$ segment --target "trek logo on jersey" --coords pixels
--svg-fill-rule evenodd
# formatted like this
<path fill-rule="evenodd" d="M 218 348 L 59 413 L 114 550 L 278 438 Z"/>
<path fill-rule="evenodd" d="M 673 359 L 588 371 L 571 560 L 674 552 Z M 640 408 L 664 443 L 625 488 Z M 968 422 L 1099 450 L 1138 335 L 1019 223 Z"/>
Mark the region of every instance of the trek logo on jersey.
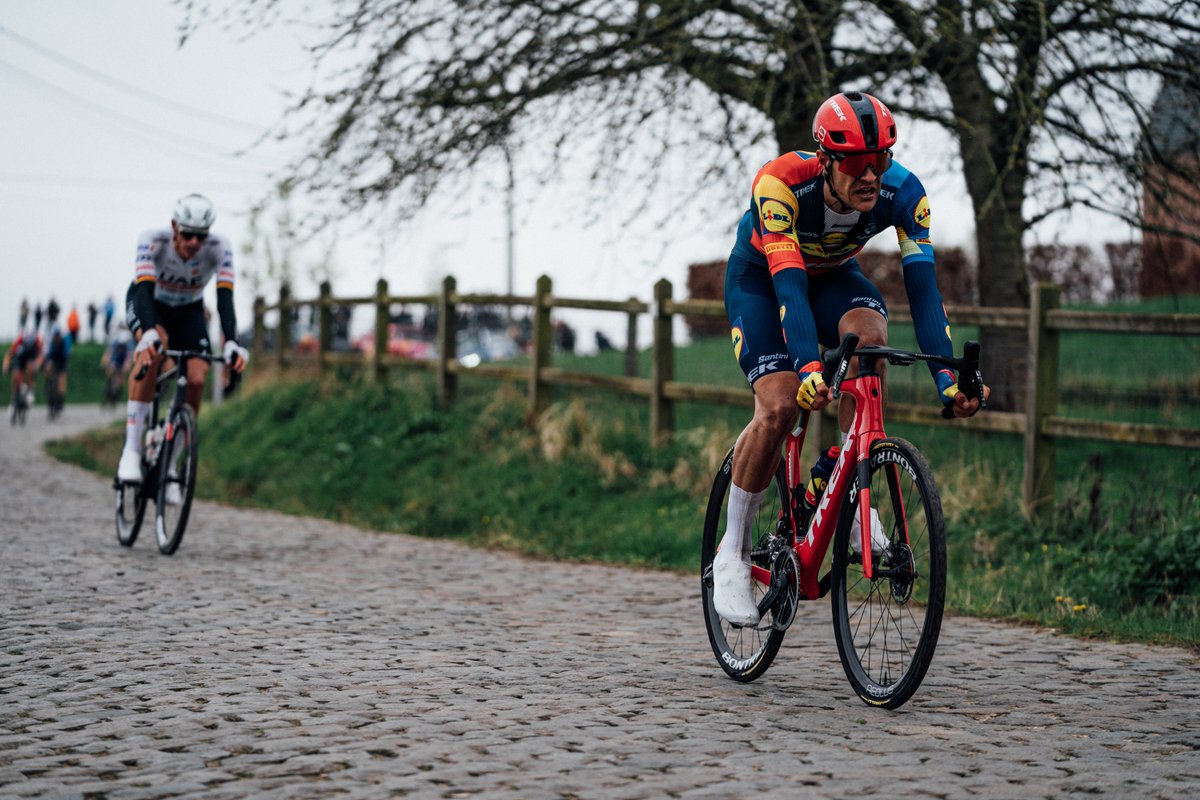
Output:
<path fill-rule="evenodd" d="M 914 211 L 913 216 L 915 222 L 923 227 L 928 229 L 930 226 L 930 220 L 931 214 L 928 201 L 927 196 L 923 196 L 917 205 Z"/>
<path fill-rule="evenodd" d="M 740 360 L 744 343 L 744 334 L 741 316 L 735 322 L 731 332 L 731 337 L 736 360 Z"/>
<path fill-rule="evenodd" d="M 760 214 L 763 225 L 768 231 L 777 233 L 788 230 L 792 225 L 792 212 L 783 202 L 772 199 L 764 199 L 761 204 Z"/>

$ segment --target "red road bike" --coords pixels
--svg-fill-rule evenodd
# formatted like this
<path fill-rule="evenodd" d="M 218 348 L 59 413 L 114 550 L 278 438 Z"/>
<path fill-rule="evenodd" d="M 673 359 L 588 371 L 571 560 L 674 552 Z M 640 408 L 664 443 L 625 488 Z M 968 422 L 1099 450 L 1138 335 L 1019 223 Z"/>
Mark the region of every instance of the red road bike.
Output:
<path fill-rule="evenodd" d="M 725 527 L 733 454 L 730 449 L 713 483 L 706 514 L 701 553 L 701 592 L 708 636 L 719 665 L 734 680 L 749 682 L 761 676 L 774 660 L 801 601 L 818 599 L 830 594 L 834 632 L 841 662 L 854 692 L 869 705 L 895 709 L 907 701 L 921 684 L 933 657 L 939 635 L 946 588 L 946 540 L 942 508 L 931 469 L 915 445 L 884 432 L 879 361 L 905 366 L 928 360 L 959 371 L 959 386 L 968 397 L 981 398 L 978 342 L 967 342 L 962 360 L 878 346 L 858 347 L 858 337 L 850 334 L 824 357 L 824 376 L 834 398 L 845 392 L 856 399 L 856 412 L 850 434 L 835 463 L 826 489 L 812 510 L 802 502 L 808 473 L 801 470 L 801 452 L 810 414 L 803 410 L 796 428 L 789 434 L 773 483 L 753 523 L 751 570 L 761 621 L 755 626 L 737 626 L 722 620 L 712 607 L 712 562 Z M 852 356 L 859 358 L 859 375 L 844 378 Z M 825 575 L 819 575 L 832 542 L 832 563 Z M 858 542 L 850 541 L 855 515 L 859 520 Z"/>

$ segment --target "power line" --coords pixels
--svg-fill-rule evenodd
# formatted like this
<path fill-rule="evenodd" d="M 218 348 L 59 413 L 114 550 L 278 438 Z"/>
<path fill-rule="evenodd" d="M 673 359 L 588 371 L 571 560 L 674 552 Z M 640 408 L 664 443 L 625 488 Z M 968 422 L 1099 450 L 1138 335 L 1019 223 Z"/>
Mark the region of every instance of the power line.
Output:
<path fill-rule="evenodd" d="M 173 131 L 169 131 L 133 118 L 82 97 L 53 83 L 38 77 L 1 59 L 0 68 L 6 68 L 27 80 L 45 87 L 102 117 L 109 118 L 127 127 L 137 130 L 158 140 L 160 145 L 164 145 L 184 154 L 191 159 L 198 154 L 181 151 L 176 145 L 185 144 L 204 152 L 205 154 L 223 159 L 236 159 L 240 157 L 234 152 L 226 152 L 215 148 L 207 142 Z"/>
<path fill-rule="evenodd" d="M 179 186 L 180 179 L 162 180 L 131 178 L 122 176 L 113 178 L 61 175 L 49 175 L 29 173 L 0 172 L 0 183 L 35 184 L 84 187 L 93 187 L 107 189 L 118 187 L 122 189 L 141 188 L 157 190 L 161 188 Z M 234 190 L 260 186 L 262 184 L 251 181 L 212 181 L 205 179 L 205 186 L 217 187 Z"/>
<path fill-rule="evenodd" d="M 164 96 L 149 91 L 105 74 L 56 52 L 0 24 L 0 34 L 6 35 L 29 48 L 92 79 L 109 85 L 121 91 L 194 117 L 198 116 L 207 118 L 220 123 L 258 134 L 263 133 L 264 127 L 208 111 L 191 107 Z"/>

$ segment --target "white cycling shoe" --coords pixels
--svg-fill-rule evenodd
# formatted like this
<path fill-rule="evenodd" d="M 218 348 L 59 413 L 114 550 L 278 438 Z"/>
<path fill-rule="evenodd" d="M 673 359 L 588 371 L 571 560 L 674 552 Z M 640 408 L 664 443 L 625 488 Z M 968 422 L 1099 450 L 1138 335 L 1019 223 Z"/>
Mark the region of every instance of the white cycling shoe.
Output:
<path fill-rule="evenodd" d="M 750 564 L 737 558 L 723 559 L 720 550 L 713 562 L 713 606 L 718 615 L 729 623 L 742 626 L 751 626 L 759 623 L 760 617 L 757 606 L 753 598 Z"/>
<path fill-rule="evenodd" d="M 878 558 L 886 553 L 890 543 L 884 532 L 876 508 L 870 508 L 871 522 L 871 531 L 872 553 L 873 559 Z M 860 515 L 856 509 L 850 534 L 850 547 L 854 553 L 861 555 L 862 551 Z"/>
<path fill-rule="evenodd" d="M 139 453 L 129 450 L 123 450 L 119 463 L 117 473 L 118 480 L 124 483 L 141 483 L 143 477 L 141 467 L 141 457 Z"/>
<path fill-rule="evenodd" d="M 171 505 L 178 505 L 182 504 L 182 496 L 179 484 L 177 480 L 177 476 L 170 476 L 176 480 L 169 480 L 165 488 L 164 497 L 166 504 Z"/>

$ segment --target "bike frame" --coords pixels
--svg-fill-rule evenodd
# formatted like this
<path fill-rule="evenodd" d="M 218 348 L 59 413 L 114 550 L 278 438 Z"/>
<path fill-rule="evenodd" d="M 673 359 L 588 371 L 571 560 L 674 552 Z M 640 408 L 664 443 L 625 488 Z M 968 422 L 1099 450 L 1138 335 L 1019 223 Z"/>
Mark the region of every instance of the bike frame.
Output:
<path fill-rule="evenodd" d="M 811 413 L 804 410 L 796 427 L 787 437 L 784 450 L 785 473 L 788 490 L 787 502 L 780 512 L 780 520 L 790 531 L 804 534 L 795 536 L 793 546 L 800 568 L 800 599 L 813 600 L 823 595 L 819 571 L 835 532 L 844 498 L 858 473 L 860 523 L 864 574 L 867 579 L 873 578 L 870 513 L 869 454 L 875 442 L 885 437 L 882 409 L 882 381 L 874 366 L 875 358 L 861 357 L 859 375 L 842 380 L 838 394 L 848 394 L 855 399 L 855 416 L 846 441 L 834 465 L 825 490 L 807 522 L 802 517 L 800 501 L 805 489 L 801 453 Z M 771 584 L 770 569 L 751 565 L 752 578 L 767 586 Z M 908 530 L 904 528 L 904 540 L 908 542 Z"/>

